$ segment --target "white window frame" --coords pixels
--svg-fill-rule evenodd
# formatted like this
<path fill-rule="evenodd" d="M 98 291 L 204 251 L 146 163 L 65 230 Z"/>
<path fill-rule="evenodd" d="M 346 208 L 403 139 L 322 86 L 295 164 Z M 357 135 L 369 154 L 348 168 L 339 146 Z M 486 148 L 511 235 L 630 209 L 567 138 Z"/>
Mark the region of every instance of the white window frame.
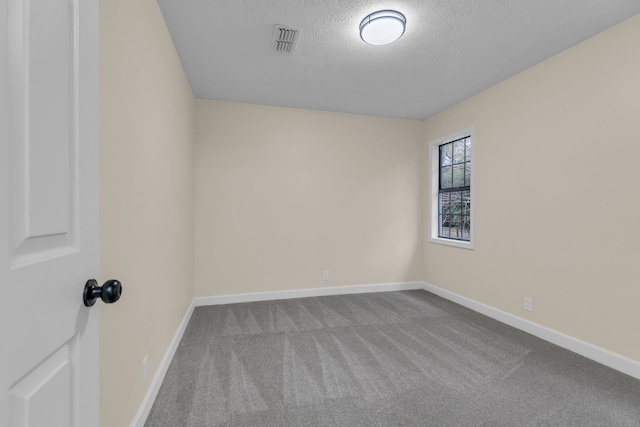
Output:
<path fill-rule="evenodd" d="M 464 129 L 429 142 L 429 159 L 430 163 L 429 180 L 429 204 L 428 208 L 429 216 L 429 242 L 439 244 L 473 250 L 475 243 L 475 223 L 474 219 L 475 205 L 475 199 L 474 195 L 476 185 L 474 172 L 475 168 L 474 154 L 476 146 L 474 127 L 469 127 Z M 438 220 L 438 204 L 440 161 L 440 153 L 439 146 L 466 137 L 470 137 L 471 141 L 470 166 L 471 170 L 470 197 L 470 238 L 469 242 L 444 238 L 438 236 L 439 227 Z"/>

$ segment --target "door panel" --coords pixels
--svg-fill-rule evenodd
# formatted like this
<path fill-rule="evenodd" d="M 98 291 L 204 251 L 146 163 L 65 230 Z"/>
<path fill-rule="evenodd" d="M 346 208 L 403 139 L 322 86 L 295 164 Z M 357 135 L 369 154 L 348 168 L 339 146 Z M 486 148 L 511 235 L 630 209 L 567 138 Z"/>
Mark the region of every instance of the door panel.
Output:
<path fill-rule="evenodd" d="M 79 83 L 74 68 L 78 55 L 75 41 L 78 0 L 10 0 L 9 54 L 10 86 L 9 108 L 10 114 L 10 165 L 11 169 L 10 202 L 11 210 L 10 217 L 12 244 L 11 266 L 15 267 L 73 251 L 76 245 L 71 213 L 76 206 L 74 175 L 71 167 L 77 147 L 77 106 Z"/>
<path fill-rule="evenodd" d="M 74 377 L 78 376 L 77 364 L 71 359 L 78 341 L 76 337 L 48 357 L 33 370 L 12 387 L 10 391 L 11 426 L 21 427 L 34 426 L 67 426 L 72 425 L 71 415 L 77 412 L 73 406 L 78 400 L 72 396 L 77 395 L 77 387 L 74 387 Z"/>
<path fill-rule="evenodd" d="M 0 426 L 61 426 L 98 427 L 98 323 L 99 307 L 86 308 L 81 300 L 85 281 L 98 276 L 98 239 L 97 26 L 97 0 L 0 0 L 0 182 L 0 338 L 2 342 L 0 372 Z"/>

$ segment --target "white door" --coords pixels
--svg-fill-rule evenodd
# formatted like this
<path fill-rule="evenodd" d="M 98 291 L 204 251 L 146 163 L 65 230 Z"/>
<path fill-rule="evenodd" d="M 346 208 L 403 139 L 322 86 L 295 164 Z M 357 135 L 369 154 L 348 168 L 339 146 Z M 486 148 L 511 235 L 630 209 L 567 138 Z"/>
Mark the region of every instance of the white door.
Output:
<path fill-rule="evenodd" d="M 98 184 L 97 81 L 98 77 L 97 26 L 97 0 L 0 0 L 0 347 L 0 426 L 61 427 L 98 427 L 98 304 L 92 308 L 85 307 L 81 299 L 86 280 L 98 275 Z"/>

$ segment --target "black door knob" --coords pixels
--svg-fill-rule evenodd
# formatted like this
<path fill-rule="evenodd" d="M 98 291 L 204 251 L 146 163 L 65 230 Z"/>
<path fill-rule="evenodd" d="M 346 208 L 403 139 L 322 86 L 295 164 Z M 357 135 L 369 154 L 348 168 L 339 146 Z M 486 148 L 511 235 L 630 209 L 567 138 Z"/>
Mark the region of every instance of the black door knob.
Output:
<path fill-rule="evenodd" d="M 122 293 L 122 284 L 117 280 L 109 280 L 104 283 L 102 287 L 98 286 L 98 281 L 91 279 L 86 282 L 83 294 L 84 305 L 91 308 L 95 303 L 96 299 L 100 298 L 105 303 L 110 304 L 118 301 Z"/>

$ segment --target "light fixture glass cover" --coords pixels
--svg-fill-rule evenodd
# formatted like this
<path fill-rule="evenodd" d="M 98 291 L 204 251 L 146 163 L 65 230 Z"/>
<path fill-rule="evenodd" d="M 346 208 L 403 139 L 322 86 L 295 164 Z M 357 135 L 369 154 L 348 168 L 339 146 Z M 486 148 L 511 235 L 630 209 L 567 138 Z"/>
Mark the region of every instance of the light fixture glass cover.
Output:
<path fill-rule="evenodd" d="M 388 44 L 400 38 L 404 34 L 406 23 L 406 18 L 402 13 L 391 10 L 382 10 L 373 13 L 364 18 L 360 25 L 360 35 L 363 41 L 372 45 L 383 45 Z"/>

